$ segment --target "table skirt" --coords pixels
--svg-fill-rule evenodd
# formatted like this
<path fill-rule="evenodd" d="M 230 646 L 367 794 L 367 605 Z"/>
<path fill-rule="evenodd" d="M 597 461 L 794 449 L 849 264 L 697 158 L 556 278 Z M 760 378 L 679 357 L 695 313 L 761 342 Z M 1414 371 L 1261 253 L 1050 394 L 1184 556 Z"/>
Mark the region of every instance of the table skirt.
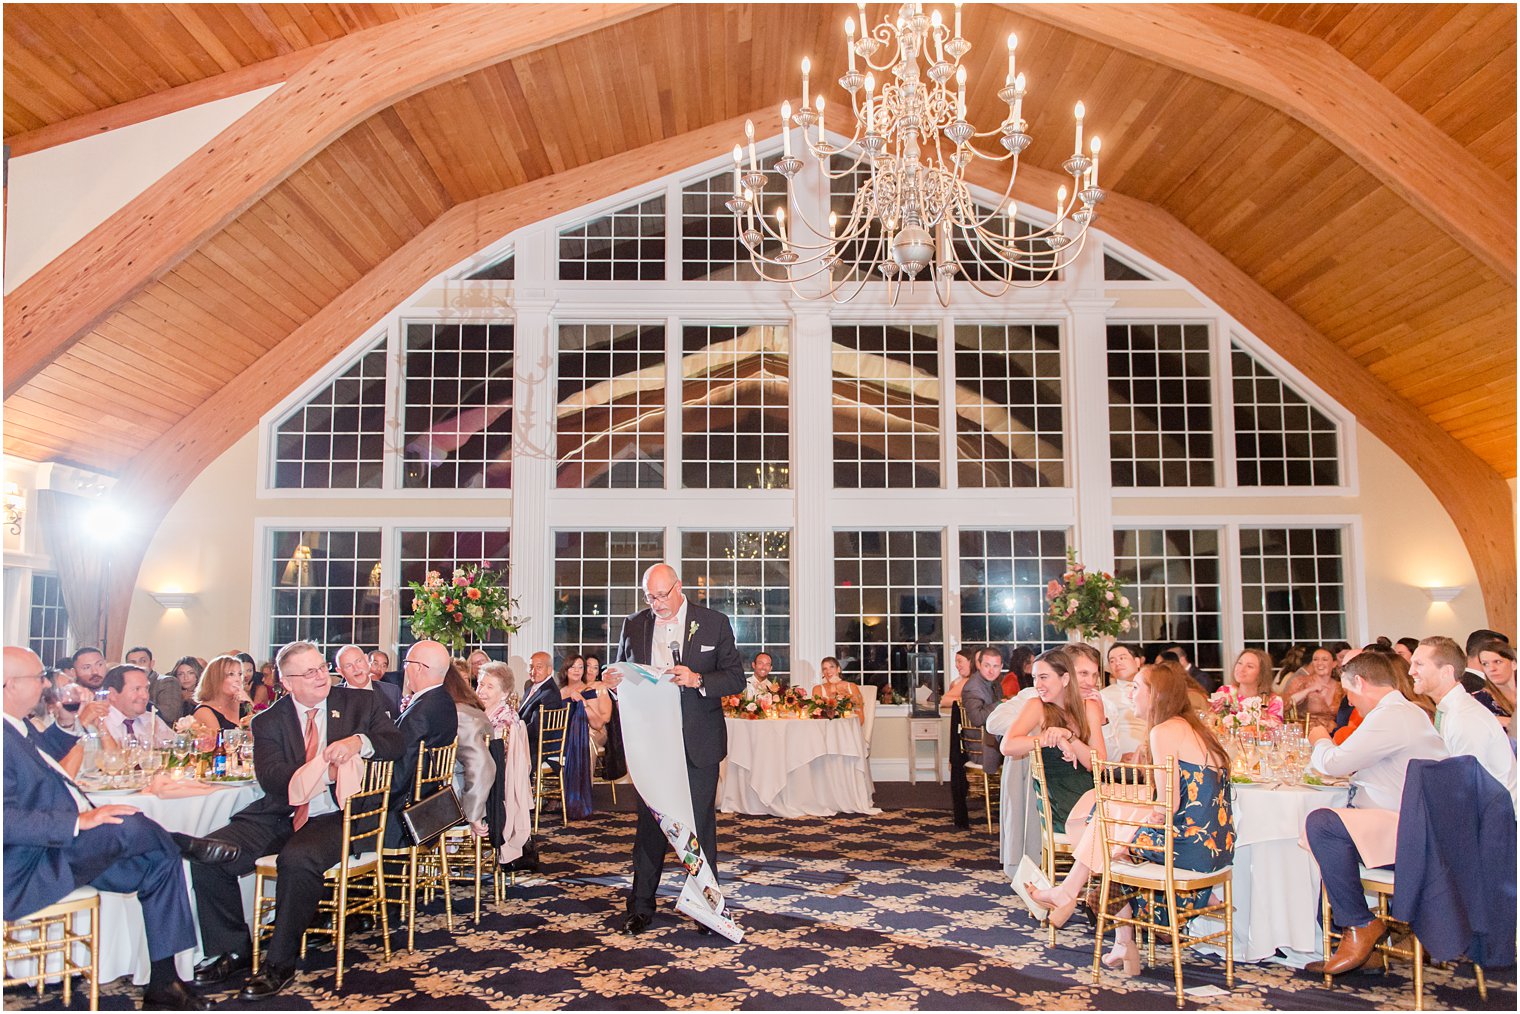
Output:
<path fill-rule="evenodd" d="M 748 720 L 727 718 L 729 749 L 719 787 L 718 808 L 723 811 L 789 817 L 824 816 L 842 813 L 878 813 L 873 804 L 873 788 L 861 724 L 855 717 L 835 720 L 787 719 Z"/>

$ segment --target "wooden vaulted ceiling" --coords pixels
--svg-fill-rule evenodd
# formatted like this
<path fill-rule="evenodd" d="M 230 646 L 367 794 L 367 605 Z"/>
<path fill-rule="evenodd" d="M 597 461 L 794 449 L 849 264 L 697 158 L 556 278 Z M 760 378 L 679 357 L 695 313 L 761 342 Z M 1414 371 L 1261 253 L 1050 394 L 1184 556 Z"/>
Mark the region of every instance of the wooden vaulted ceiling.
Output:
<path fill-rule="evenodd" d="M 22 148 L 198 99 L 276 67 L 291 83 L 6 299 L 5 450 L 32 460 L 60 459 L 119 474 L 185 449 L 188 431 L 225 414 L 239 434 L 371 321 L 332 313 L 383 281 L 403 297 L 417 285 L 396 262 L 427 239 L 467 218 L 524 224 L 724 152 L 738 119 L 795 98 L 798 59 L 807 53 L 833 77 L 846 5 L 457 6 L 407 5 L 8 5 L 5 19 L 5 131 Z M 1508 5 L 1165 5 L 1138 7 L 970 5 L 964 11 L 972 84 L 1001 79 L 1002 38 L 1017 31 L 1020 67 L 1030 78 L 1030 182 L 1043 186 L 1069 149 L 1072 106 L 1087 102 L 1089 130 L 1104 137 L 1103 184 L 1113 195 L 1098 224 L 1183 274 L 1201 249 L 1266 316 L 1246 322 L 1298 364 L 1322 364 L 1318 381 L 1363 417 L 1388 420 L 1381 435 L 1398 449 L 1399 419 L 1434 434 L 1426 482 L 1440 486 L 1439 468 L 1472 465 L 1494 480 L 1515 475 L 1515 9 Z M 991 87 L 971 92 L 972 121 L 1001 119 Z M 80 397 L 80 391 L 120 389 L 174 392 L 159 399 Z M 1187 241 L 1172 247 L 1149 226 L 1159 221 Z M 1337 110 L 1341 99 L 1379 112 L 1368 119 Z M 1021 181 L 1020 200 L 1053 203 Z M 352 87 L 349 104 L 316 100 Z M 1450 193 L 1429 181 L 1450 173 Z"/>

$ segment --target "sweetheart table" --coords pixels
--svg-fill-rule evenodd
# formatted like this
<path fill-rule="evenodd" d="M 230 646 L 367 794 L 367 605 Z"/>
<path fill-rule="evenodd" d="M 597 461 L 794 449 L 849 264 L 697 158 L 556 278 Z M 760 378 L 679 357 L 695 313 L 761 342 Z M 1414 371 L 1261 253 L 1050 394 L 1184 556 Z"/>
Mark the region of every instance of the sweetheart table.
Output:
<path fill-rule="evenodd" d="M 720 811 L 788 817 L 825 816 L 843 813 L 880 813 L 873 805 L 873 787 L 861 722 L 855 717 L 836 719 L 726 719 L 729 747 L 719 784 L 718 805 Z"/>

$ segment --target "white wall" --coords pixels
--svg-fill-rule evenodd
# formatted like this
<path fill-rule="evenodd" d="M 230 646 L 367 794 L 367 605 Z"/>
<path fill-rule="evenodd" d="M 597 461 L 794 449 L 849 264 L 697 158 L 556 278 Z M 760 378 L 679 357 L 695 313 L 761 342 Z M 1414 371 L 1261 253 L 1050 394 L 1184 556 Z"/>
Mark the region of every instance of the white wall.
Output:
<path fill-rule="evenodd" d="M 9 163 L 4 290 L 7 294 L 126 204 L 280 86 L 274 84 L 263 89 L 207 103 L 97 135 L 12 158 Z"/>

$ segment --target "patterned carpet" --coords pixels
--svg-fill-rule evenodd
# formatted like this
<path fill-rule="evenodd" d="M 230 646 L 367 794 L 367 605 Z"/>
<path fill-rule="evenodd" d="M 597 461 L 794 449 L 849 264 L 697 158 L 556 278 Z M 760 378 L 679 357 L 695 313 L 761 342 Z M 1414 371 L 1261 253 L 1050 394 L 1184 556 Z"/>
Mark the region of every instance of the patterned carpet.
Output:
<path fill-rule="evenodd" d="M 314 949 L 295 988 L 262 1009 L 924 1009 L 1171 1009 L 1170 953 L 1158 950 L 1160 966 L 1131 981 L 1105 969 L 1101 986 L 1091 984 L 1091 928 L 1077 917 L 1060 934 L 1053 950 L 1019 905 L 993 857 L 994 845 L 985 832 L 956 830 L 944 810 L 918 808 L 810 821 L 720 816 L 725 886 L 747 936 L 739 946 L 701 935 L 663 899 L 652 931 L 633 939 L 614 931 L 627 881 L 634 819 L 628 812 L 606 812 L 546 835 L 541 874 L 523 881 L 475 927 L 466 917 L 451 938 L 444 927 L 440 902 L 419 924 L 418 949 L 383 962 L 371 939 L 354 942 L 343 995 L 333 993 L 332 951 Z M 1412 1009 L 1408 965 L 1387 974 L 1358 974 L 1329 992 L 1308 976 L 1277 965 L 1239 965 L 1232 995 L 1187 1005 L 1196 1009 Z M 1513 970 L 1491 976 L 1488 1002 L 1480 1002 L 1469 965 L 1454 971 L 1432 969 L 1426 976 L 1426 1008 L 1516 1009 Z M 1224 985 L 1222 961 L 1189 954 L 1184 966 L 1185 986 Z M 119 981 L 102 992 L 102 1009 L 134 1009 L 139 992 Z M 38 1005 L 28 991 L 6 996 L 6 1009 L 61 1009 L 56 988 Z M 230 995 L 216 1009 L 249 1008 Z"/>

